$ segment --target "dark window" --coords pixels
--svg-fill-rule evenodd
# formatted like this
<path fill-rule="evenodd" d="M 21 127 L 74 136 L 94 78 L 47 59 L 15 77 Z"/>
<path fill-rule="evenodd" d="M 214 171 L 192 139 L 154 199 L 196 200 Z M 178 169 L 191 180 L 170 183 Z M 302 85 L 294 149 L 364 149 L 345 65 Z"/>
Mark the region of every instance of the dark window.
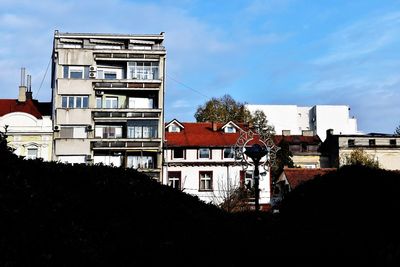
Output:
<path fill-rule="evenodd" d="M 306 143 L 302 143 L 301 146 L 302 152 L 307 152 L 308 151 L 307 144 Z"/>
<path fill-rule="evenodd" d="M 234 149 L 232 148 L 225 148 L 224 151 L 224 158 L 234 158 Z"/>
<path fill-rule="evenodd" d="M 199 154 L 199 158 L 205 158 L 209 159 L 210 157 L 210 149 L 206 148 L 200 148 L 198 154 L 199 152 L 198 156 Z"/>
<path fill-rule="evenodd" d="M 200 171 L 199 174 L 199 181 L 200 185 L 199 187 L 199 191 L 211 191 L 212 189 L 212 175 L 213 175 L 212 171 Z"/>
<path fill-rule="evenodd" d="M 177 189 L 181 189 L 181 172 L 179 171 L 171 171 L 173 172 L 168 172 L 168 185 L 172 187 Z"/>
<path fill-rule="evenodd" d="M 355 146 L 355 140 L 353 139 L 349 139 L 348 142 L 348 146 L 351 147 Z"/>
<path fill-rule="evenodd" d="M 178 159 L 183 159 L 184 157 L 184 149 L 180 148 L 175 148 L 173 151 L 173 158 Z"/>
<path fill-rule="evenodd" d="M 375 146 L 376 145 L 375 140 L 376 139 L 369 139 L 369 146 Z"/>
<path fill-rule="evenodd" d="M 390 142 L 391 147 L 392 146 L 396 146 L 397 144 L 396 139 L 391 139 Z"/>

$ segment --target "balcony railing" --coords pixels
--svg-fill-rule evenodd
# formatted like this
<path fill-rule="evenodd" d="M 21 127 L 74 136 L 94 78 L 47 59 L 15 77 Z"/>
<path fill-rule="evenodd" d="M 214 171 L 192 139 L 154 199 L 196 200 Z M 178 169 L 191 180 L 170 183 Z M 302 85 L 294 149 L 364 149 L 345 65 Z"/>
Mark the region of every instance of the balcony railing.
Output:
<path fill-rule="evenodd" d="M 141 80 L 137 82 L 129 82 L 113 81 L 109 81 L 99 82 L 95 82 L 94 85 L 94 89 L 99 89 L 97 90 L 106 89 L 131 89 L 135 88 L 140 89 L 159 89 L 161 81 L 162 80 Z"/>
<path fill-rule="evenodd" d="M 91 144 L 91 149 L 115 149 L 113 148 L 122 149 L 127 149 L 144 148 L 155 149 L 159 149 L 161 145 L 161 139 L 157 140 L 149 141 L 118 140 L 114 141 L 109 140 L 105 141 L 104 140 L 98 141 L 92 141 Z"/>
<path fill-rule="evenodd" d="M 103 108 L 101 111 L 93 111 L 92 115 L 94 119 L 101 118 L 159 118 L 161 115 L 161 110 L 157 109 L 150 109 L 146 111 L 138 111 L 132 112 L 132 110 L 126 111 L 116 111 L 114 110 L 106 111 L 105 112 Z"/>

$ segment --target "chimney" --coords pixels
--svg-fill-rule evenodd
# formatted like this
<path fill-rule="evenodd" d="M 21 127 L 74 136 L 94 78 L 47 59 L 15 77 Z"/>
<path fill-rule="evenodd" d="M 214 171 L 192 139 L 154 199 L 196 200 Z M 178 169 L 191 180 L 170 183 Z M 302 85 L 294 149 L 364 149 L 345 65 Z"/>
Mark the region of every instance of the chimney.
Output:
<path fill-rule="evenodd" d="M 215 132 L 217 131 L 217 123 L 213 121 L 212 122 L 212 131 Z"/>
<path fill-rule="evenodd" d="M 19 89 L 18 102 L 25 102 L 26 100 L 26 92 L 27 88 L 25 84 L 25 68 L 22 67 L 21 70 L 21 77 Z"/>
<path fill-rule="evenodd" d="M 25 93 L 26 99 L 27 100 L 32 100 L 31 82 L 31 75 L 27 75 L 27 89 Z"/>
<path fill-rule="evenodd" d="M 327 129 L 326 131 L 326 135 L 329 136 L 333 135 L 334 130 L 332 129 Z"/>
<path fill-rule="evenodd" d="M 302 130 L 302 135 L 305 136 L 313 136 L 314 134 L 313 130 Z"/>
<path fill-rule="evenodd" d="M 285 136 L 290 136 L 290 132 L 292 131 L 289 130 L 282 130 L 282 135 Z"/>

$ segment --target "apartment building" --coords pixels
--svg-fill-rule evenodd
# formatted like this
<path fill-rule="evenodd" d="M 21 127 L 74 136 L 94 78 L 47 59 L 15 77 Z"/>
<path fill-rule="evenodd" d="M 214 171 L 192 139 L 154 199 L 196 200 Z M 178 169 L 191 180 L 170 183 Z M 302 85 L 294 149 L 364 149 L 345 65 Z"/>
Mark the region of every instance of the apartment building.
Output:
<path fill-rule="evenodd" d="M 379 162 L 379 167 L 388 170 L 400 170 L 400 136 L 398 135 L 377 133 L 372 133 L 361 135 L 336 135 L 331 129 L 327 129 L 327 137 L 322 146 L 322 152 L 329 158 L 329 162 L 332 167 L 339 167 L 344 165 L 346 156 L 350 155 L 350 153 L 356 149 L 361 149 L 368 155 Z"/>
<path fill-rule="evenodd" d="M 161 169 L 162 163 L 162 147 L 164 131 L 163 112 L 164 99 L 166 50 L 163 45 L 164 33 L 156 34 L 121 34 L 65 33 L 55 31 L 53 47 L 52 86 L 53 117 L 54 129 L 54 160 L 72 163 L 102 164 L 132 168 L 145 172 L 151 177 L 160 180 L 162 175 Z"/>
<path fill-rule="evenodd" d="M 292 135 L 301 135 L 303 131 L 313 131 L 314 135 L 318 135 L 323 142 L 326 137 L 326 129 L 333 129 L 336 134 L 360 134 L 357 129 L 357 119 L 350 115 L 350 107 L 346 105 L 317 105 L 311 106 L 283 105 L 247 105 L 247 108 L 253 113 L 257 110 L 261 110 L 266 114 L 269 124 L 274 126 L 277 133 L 285 131 Z"/>

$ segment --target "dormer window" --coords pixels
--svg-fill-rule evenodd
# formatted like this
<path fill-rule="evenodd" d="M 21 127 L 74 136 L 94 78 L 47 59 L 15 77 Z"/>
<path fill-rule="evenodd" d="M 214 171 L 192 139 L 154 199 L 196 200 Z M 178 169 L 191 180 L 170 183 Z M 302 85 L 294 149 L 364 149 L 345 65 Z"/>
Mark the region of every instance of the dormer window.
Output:
<path fill-rule="evenodd" d="M 227 126 L 224 128 L 224 132 L 227 133 L 236 133 L 236 128 L 232 126 Z"/>
<path fill-rule="evenodd" d="M 176 125 L 171 125 L 169 128 L 169 132 L 180 132 L 180 127 L 179 127 Z"/>

